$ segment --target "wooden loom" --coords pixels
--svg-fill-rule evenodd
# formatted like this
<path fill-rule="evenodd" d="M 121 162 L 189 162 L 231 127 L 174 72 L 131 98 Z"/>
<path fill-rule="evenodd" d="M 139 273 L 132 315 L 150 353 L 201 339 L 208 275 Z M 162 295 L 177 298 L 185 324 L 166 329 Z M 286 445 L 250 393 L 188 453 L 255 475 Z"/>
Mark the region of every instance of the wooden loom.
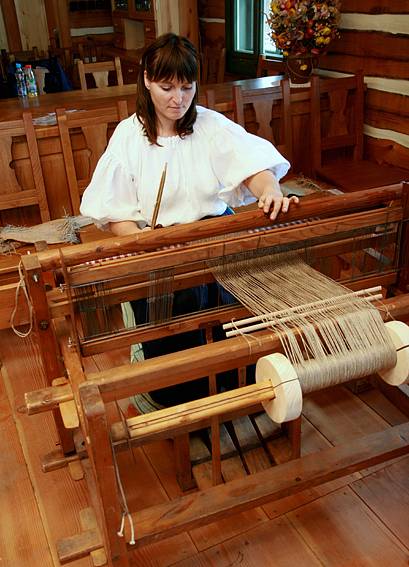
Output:
<path fill-rule="evenodd" d="M 108 565 L 128 566 L 126 539 L 117 536 L 121 515 L 111 442 L 113 438 L 118 449 L 162 438 L 176 437 L 177 457 L 182 463 L 188 431 L 211 426 L 214 454 L 213 470 L 215 484 L 220 481 L 220 458 L 216 438 L 220 422 L 256 410 L 263 401 L 274 399 L 274 388 L 265 384 L 253 384 L 199 401 L 138 417 L 111 426 L 107 420 L 106 403 L 205 376 L 212 380 L 217 372 L 243 367 L 280 348 L 279 340 L 267 330 L 258 332 L 254 341 L 238 337 L 92 374 L 83 373 L 82 357 L 169 334 L 218 324 L 248 315 L 242 306 L 232 305 L 136 329 L 87 336 L 79 317 L 74 289 L 79 286 L 104 282 L 104 307 L 148 295 L 150 271 L 174 269 L 174 289 L 186 288 L 214 280 L 208 262 L 216 258 L 247 251 L 265 249 L 270 253 L 289 248 L 308 251 L 309 262 L 340 278 L 344 262 L 349 263 L 350 281 L 344 283 L 353 290 L 379 285 L 400 293 L 386 302 L 385 317 L 409 318 L 409 296 L 405 295 L 409 277 L 408 219 L 409 215 L 409 185 L 405 184 L 344 195 L 302 201 L 302 205 L 286 214 L 285 224 L 268 231 L 270 223 L 260 211 L 250 211 L 222 219 L 213 219 L 75 247 L 28 256 L 23 259 L 26 281 L 34 307 L 35 321 L 48 387 L 25 396 L 29 414 L 53 408 L 66 456 L 48 457 L 43 468 L 50 470 L 80 457 L 84 465 L 98 526 L 58 543 L 59 558 L 63 564 L 104 547 Z M 405 424 L 343 446 L 321 451 L 319 462 L 312 456 L 300 458 L 243 479 L 188 495 L 162 505 L 132 513 L 136 531 L 136 545 L 154 541 L 316 485 L 371 465 L 409 452 L 409 425 Z M 43 274 L 52 270 L 65 285 L 62 289 L 46 291 Z M 293 457 L 299 457 L 299 422 L 293 422 L 292 427 Z M 82 434 L 81 440 L 68 434 L 57 408 Z M 384 393 L 409 405 L 401 390 L 384 385 Z M 186 468 L 181 467 L 182 480 L 189 481 Z M 78 422 L 72 416 L 73 404 L 78 411 Z M 210 392 L 215 391 L 211 381 Z"/>

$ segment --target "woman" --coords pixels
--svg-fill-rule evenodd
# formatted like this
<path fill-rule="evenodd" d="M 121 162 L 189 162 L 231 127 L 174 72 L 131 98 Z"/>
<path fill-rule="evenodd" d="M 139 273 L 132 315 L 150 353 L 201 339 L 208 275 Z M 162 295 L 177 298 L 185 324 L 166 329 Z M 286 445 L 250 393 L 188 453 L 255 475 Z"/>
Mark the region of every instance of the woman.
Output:
<path fill-rule="evenodd" d="M 136 113 L 119 124 L 96 168 L 90 184 L 83 195 L 81 213 L 94 219 L 98 224 L 108 226 L 115 235 L 126 235 L 149 229 L 162 172 L 167 162 L 167 174 L 157 223 L 163 226 L 196 221 L 211 216 L 221 216 L 231 213 L 229 207 L 236 207 L 258 200 L 258 206 L 274 220 L 280 210 L 286 212 L 291 201 L 297 202 L 297 197 L 289 199 L 282 196 L 278 181 L 289 170 L 289 164 L 268 141 L 247 133 L 243 128 L 216 112 L 196 105 L 198 95 L 197 90 L 198 60 L 195 48 L 188 39 L 172 34 L 164 34 L 148 47 L 143 54 L 137 84 Z M 165 339 L 144 343 L 144 354 L 146 358 L 192 346 L 203 341 L 198 331 Z M 173 315 L 209 306 L 209 290 L 203 286 L 175 294 Z M 162 403 L 171 403 L 200 396 L 205 382 L 195 381 L 189 390 L 188 384 L 155 392 L 155 398 Z M 132 302 L 137 323 L 146 322 L 146 302 Z"/>

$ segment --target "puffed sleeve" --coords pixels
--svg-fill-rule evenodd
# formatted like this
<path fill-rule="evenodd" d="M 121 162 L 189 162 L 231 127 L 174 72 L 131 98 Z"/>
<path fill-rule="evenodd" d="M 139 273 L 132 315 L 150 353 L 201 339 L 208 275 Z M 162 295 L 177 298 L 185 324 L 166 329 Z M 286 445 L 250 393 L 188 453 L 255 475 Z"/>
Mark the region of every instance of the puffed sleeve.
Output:
<path fill-rule="evenodd" d="M 254 202 L 255 198 L 243 183 L 245 179 L 263 170 L 271 170 L 278 181 L 289 171 L 290 164 L 276 149 L 269 141 L 249 133 L 243 127 L 220 115 L 217 119 L 218 127 L 211 143 L 211 157 L 213 169 L 221 185 L 220 198 L 233 208 Z"/>
<path fill-rule="evenodd" d="M 128 171 L 126 167 L 108 147 L 98 162 L 90 183 L 83 195 L 80 211 L 82 215 L 90 217 L 100 226 L 106 225 L 110 222 L 133 220 L 143 227 L 146 223 L 140 212 L 140 208 L 137 196 L 137 185 L 134 176 Z"/>
<path fill-rule="evenodd" d="M 146 224 L 145 220 L 142 215 L 138 195 L 138 184 L 135 172 L 138 166 L 139 148 L 138 144 L 140 129 L 133 115 L 118 124 L 109 141 L 108 146 L 98 162 L 90 182 L 83 195 L 80 210 L 81 214 L 92 218 L 98 226 L 103 226 L 111 222 L 134 220 L 142 229 Z"/>

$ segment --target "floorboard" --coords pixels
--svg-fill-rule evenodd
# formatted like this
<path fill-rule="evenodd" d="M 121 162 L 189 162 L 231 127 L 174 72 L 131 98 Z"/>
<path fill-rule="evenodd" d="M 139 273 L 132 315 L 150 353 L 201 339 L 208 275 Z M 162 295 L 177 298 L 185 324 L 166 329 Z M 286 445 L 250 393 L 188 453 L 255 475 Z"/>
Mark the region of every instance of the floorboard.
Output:
<path fill-rule="evenodd" d="M 55 549 L 55 543 L 58 539 L 80 532 L 79 511 L 88 506 L 85 481 L 73 481 L 66 468 L 44 474 L 41 469 L 41 456 L 56 449 L 57 435 L 51 413 L 32 416 L 16 413 L 15 417 L 21 445 L 26 448 L 26 459 L 33 491 L 37 496 L 39 508 L 41 512 L 44 529 L 56 565 L 58 565 Z M 3 378 L 7 381 L 9 398 L 14 407 L 20 407 L 23 403 L 25 392 L 41 387 L 45 384 L 37 346 L 32 338 L 21 339 L 9 331 L 2 331 L 0 343 L 0 356 L 5 366 L 2 370 Z M 72 567 L 91 567 L 91 562 L 88 557 L 72 563 Z M 36 566 L 32 561 L 24 563 L 22 559 L 20 563 L 11 563 L 10 567 Z M 15 486 L 16 492 L 21 489 L 17 482 Z"/>
<path fill-rule="evenodd" d="M 409 560 L 409 457 L 403 457 L 256 509 L 136 550 L 131 555 L 131 567 L 230 567 L 237 564 L 243 567 L 319 566 L 331 567 L 407 565 Z M 2 508 L 0 528 L 0 565 L 6 567 L 58 567 L 54 545 L 57 539 L 78 533 L 80 529 L 79 512 L 89 505 L 84 480 L 73 481 L 67 468 L 45 474 L 41 470 L 41 456 L 56 448 L 57 434 L 50 414 L 27 416 L 16 411 L 22 405 L 25 392 L 43 386 L 44 380 L 37 346 L 32 338 L 22 340 L 9 331 L 0 331 L 1 382 L 0 387 L 0 494 Z M 378 390 L 369 390 L 356 395 L 347 389 L 339 387 L 310 395 L 305 401 L 302 428 L 302 454 L 312 453 L 406 421 L 405 417 Z M 166 440 L 118 454 L 118 461 L 130 508 L 135 509 L 167 501 L 181 494 L 175 475 L 171 440 Z M 86 365 L 89 370 L 103 369 L 128 361 L 127 349 L 88 358 Z M 246 474 L 238 455 L 222 460 L 224 480 L 229 480 Z M 195 475 L 201 487 L 211 484 L 210 462 L 199 464 Z M 288 448 L 283 441 L 275 439 L 268 442 L 278 462 L 287 458 Z M 265 458 L 259 458 L 258 449 L 251 448 L 247 455 L 248 465 L 255 470 L 266 466 Z M 71 563 L 72 567 L 91 567 L 91 560 L 87 558 Z M 118 420 L 117 408 L 112 404 L 109 411 L 112 419 Z M 237 428 L 240 436 L 247 433 Z"/>
<path fill-rule="evenodd" d="M 42 565 L 46 567 L 53 567 L 54 563 L 31 482 L 29 473 L 16 427 L 12 410 L 5 391 L 4 374 L 4 369 L 1 373 L 0 392 L 0 494 L 1 510 L 0 533 L 0 564 L 12 566 L 35 565 Z"/>
<path fill-rule="evenodd" d="M 320 559 L 325 567 L 343 567 L 351 565 L 374 566 L 390 565 L 396 567 L 407 565 L 409 558 L 409 552 L 393 534 L 378 520 L 376 516 L 348 486 L 302 507 L 287 515 L 291 523 L 303 539 Z"/>
<path fill-rule="evenodd" d="M 405 546 L 409 549 L 409 457 L 405 457 L 399 461 L 366 477 L 351 484 L 352 489 Z"/>
<path fill-rule="evenodd" d="M 241 536 L 228 540 L 201 553 L 197 556 L 181 563 L 176 563 L 177 567 L 231 567 L 237 565 L 241 567 L 289 567 L 293 566 L 312 567 L 322 566 L 322 564 L 297 531 L 285 517 L 274 520 L 271 520 L 247 532 Z"/>
<path fill-rule="evenodd" d="M 270 518 L 274 518 L 315 500 L 326 494 L 346 485 L 350 482 L 362 476 L 358 472 L 301 492 L 263 506 L 263 508 Z M 301 456 L 318 452 L 331 446 L 331 443 L 303 416 L 301 429 L 302 433 L 301 452 Z"/>

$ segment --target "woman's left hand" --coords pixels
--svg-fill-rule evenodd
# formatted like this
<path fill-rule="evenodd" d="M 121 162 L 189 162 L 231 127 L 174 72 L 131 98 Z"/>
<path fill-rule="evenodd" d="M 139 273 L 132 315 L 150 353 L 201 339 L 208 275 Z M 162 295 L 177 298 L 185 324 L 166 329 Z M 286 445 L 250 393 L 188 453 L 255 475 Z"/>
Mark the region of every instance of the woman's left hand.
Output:
<path fill-rule="evenodd" d="M 300 203 L 298 197 L 294 196 L 289 198 L 283 196 L 278 181 L 270 170 L 264 170 L 246 179 L 244 182 L 253 194 L 258 200 L 258 204 L 259 208 L 262 208 L 265 214 L 269 214 L 271 220 L 275 220 L 280 211 L 286 213 L 292 203 L 296 204 Z"/>
<path fill-rule="evenodd" d="M 280 211 L 286 213 L 288 210 L 291 203 L 298 204 L 299 202 L 298 197 L 294 196 L 289 198 L 284 196 L 283 195 L 280 189 L 273 188 L 267 187 L 263 192 L 259 198 L 258 203 L 258 207 L 263 209 L 264 213 L 267 214 L 271 211 L 270 216 L 269 214 L 271 220 L 275 220 Z"/>

